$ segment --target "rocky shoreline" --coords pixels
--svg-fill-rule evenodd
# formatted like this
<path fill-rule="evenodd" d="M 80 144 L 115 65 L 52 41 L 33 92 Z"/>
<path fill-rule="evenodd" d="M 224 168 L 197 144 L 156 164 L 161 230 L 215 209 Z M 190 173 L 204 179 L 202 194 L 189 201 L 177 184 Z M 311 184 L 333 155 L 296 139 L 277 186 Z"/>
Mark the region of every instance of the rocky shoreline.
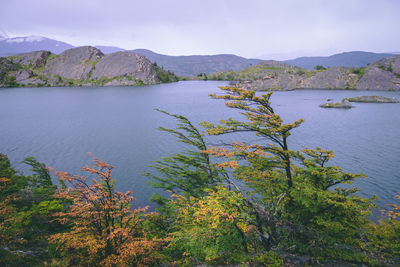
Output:
<path fill-rule="evenodd" d="M 377 90 L 396 91 L 400 90 L 400 56 L 395 56 L 386 58 L 370 64 L 366 67 L 357 68 L 341 67 L 329 68 L 327 69 L 323 68 L 316 70 L 309 70 L 298 67 L 291 66 L 277 61 L 265 61 L 257 65 L 239 72 L 219 72 L 208 76 L 208 79 L 217 80 L 231 80 L 233 85 L 254 90 L 280 90 L 311 89 L 325 89 L 362 90 Z"/>

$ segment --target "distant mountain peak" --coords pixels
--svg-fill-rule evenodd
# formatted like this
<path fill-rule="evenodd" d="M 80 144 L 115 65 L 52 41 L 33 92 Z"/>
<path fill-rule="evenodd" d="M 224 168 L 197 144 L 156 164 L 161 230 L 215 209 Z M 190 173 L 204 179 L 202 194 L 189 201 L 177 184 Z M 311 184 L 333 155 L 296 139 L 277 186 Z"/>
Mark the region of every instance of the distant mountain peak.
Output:
<path fill-rule="evenodd" d="M 41 36 L 33 35 L 26 36 L 7 38 L 0 38 L 0 56 L 6 56 L 29 52 L 33 51 L 44 50 L 49 51 L 53 53 L 58 54 L 62 52 L 67 49 L 74 47 L 67 43 L 62 42 Z"/>
<path fill-rule="evenodd" d="M 47 38 L 40 36 L 30 35 L 32 36 L 29 36 L 25 37 L 25 41 L 28 42 L 37 42 L 42 41 Z"/>
<path fill-rule="evenodd" d="M 6 32 L 0 29 L 0 40 L 8 39 L 9 37 Z"/>
<path fill-rule="evenodd" d="M 22 37 L 6 38 L 6 42 L 9 43 L 21 43 L 26 42 L 30 43 L 35 42 L 39 42 L 45 40 L 46 38 L 40 36 L 36 36 L 32 35 L 30 36 Z"/>

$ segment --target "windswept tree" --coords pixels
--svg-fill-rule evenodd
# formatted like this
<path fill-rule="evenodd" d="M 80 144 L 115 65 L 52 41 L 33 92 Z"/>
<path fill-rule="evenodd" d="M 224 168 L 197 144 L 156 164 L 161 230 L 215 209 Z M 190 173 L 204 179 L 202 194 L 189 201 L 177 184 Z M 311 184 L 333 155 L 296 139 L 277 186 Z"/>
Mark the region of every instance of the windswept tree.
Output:
<path fill-rule="evenodd" d="M 68 231 L 51 236 L 49 241 L 56 245 L 61 254 L 68 259 L 67 265 L 114 266 L 147 266 L 155 264 L 158 259 L 157 253 L 164 244 L 163 240 L 149 236 L 143 227 L 147 208 L 132 209 L 131 203 L 134 199 L 130 191 L 123 193 L 116 191 L 114 187 L 115 182 L 112 177 L 112 166 L 94 158 L 95 167 L 91 168 L 86 166 L 81 169 L 95 176 L 91 179 L 84 176 L 71 175 L 64 172 L 55 172 L 60 179 L 68 185 L 57 193 L 57 197 L 68 200 L 71 204 L 66 211 L 55 214 L 57 222 L 68 225 Z"/>
<path fill-rule="evenodd" d="M 209 135 L 219 135 L 231 133 L 246 132 L 253 133 L 262 140 L 257 144 L 249 144 L 241 140 L 232 144 L 228 147 L 211 147 L 206 151 L 211 155 L 225 159 L 225 163 L 218 163 L 218 167 L 231 168 L 236 179 L 243 181 L 246 185 L 242 189 L 253 207 L 265 247 L 269 248 L 273 245 L 282 244 L 282 235 L 288 235 L 288 238 L 295 237 L 308 246 L 316 246 L 316 240 L 319 241 L 317 248 L 322 244 L 331 245 L 337 242 L 353 244 L 361 240 L 361 228 L 365 227 L 368 222 L 366 218 L 373 206 L 373 198 L 367 199 L 357 196 L 358 189 L 349 187 L 337 187 L 343 184 L 350 184 L 356 179 L 363 177 L 363 175 L 344 172 L 341 168 L 327 165 L 328 161 L 334 156 L 332 152 L 321 149 L 305 149 L 301 151 L 290 150 L 288 143 L 291 131 L 302 124 L 303 118 L 291 123 L 284 123 L 282 119 L 274 110 L 270 102 L 271 92 L 259 96 L 253 91 L 232 87 L 220 87 L 226 93 L 222 95 L 211 94 L 212 98 L 225 100 L 227 107 L 240 110 L 245 119 L 241 121 L 230 118 L 221 121 L 217 125 L 205 122 L 202 123 Z M 284 227 L 275 227 L 278 225 L 287 225 Z"/>
<path fill-rule="evenodd" d="M 156 194 L 153 199 L 161 205 L 158 209 L 161 213 L 164 220 L 160 223 L 171 238 L 167 253 L 177 260 L 178 264 L 192 264 L 197 261 L 213 264 L 224 264 L 241 262 L 249 259 L 249 253 L 254 253 L 260 247 L 256 237 L 256 231 L 251 223 L 252 219 L 245 198 L 239 193 L 228 189 L 233 187 L 229 181 L 229 177 L 225 171 L 214 164 L 211 160 L 210 156 L 207 152 L 208 147 L 201 133 L 186 117 L 162 111 L 161 112 L 176 119 L 178 123 L 176 129 L 169 129 L 162 127 L 158 128 L 177 137 L 178 141 L 187 145 L 187 149 L 180 153 L 175 154 L 156 162 L 152 167 L 156 170 L 157 174 L 145 173 L 151 179 L 150 183 L 153 187 L 161 188 L 173 194 L 169 200 Z"/>
<path fill-rule="evenodd" d="M 215 186 L 221 182 L 221 175 L 218 170 L 211 162 L 210 155 L 203 152 L 208 149 L 205 140 L 200 132 L 186 117 L 179 115 L 169 113 L 165 111 L 157 110 L 177 120 L 178 122 L 176 129 L 171 129 L 160 127 L 157 129 L 174 135 L 178 141 L 187 145 L 187 149 L 181 153 L 179 153 L 163 158 L 151 166 L 157 171 L 157 175 L 146 171 L 145 175 L 151 179 L 149 182 L 154 188 L 161 188 L 172 193 L 182 195 L 186 197 L 191 196 L 197 197 L 204 195 L 204 190 Z M 159 195 L 156 195 L 152 198 L 160 203 L 166 200 Z"/>

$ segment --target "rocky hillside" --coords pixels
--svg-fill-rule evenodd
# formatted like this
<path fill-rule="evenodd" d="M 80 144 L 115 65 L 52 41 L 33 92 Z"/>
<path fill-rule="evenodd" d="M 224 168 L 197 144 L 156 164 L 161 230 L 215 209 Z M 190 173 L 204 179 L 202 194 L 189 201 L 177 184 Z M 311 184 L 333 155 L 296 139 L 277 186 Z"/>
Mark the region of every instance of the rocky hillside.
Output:
<path fill-rule="evenodd" d="M 153 84 L 157 83 L 178 80 L 173 73 L 164 71 L 144 57 L 133 52 L 116 52 L 105 56 L 99 49 L 89 46 L 84 46 L 66 50 L 59 55 L 53 54 L 48 51 L 38 51 L 0 58 L 0 87 L 37 86 L 89 86 L 96 85 L 100 86 L 117 85 L 130 85 Z"/>
<path fill-rule="evenodd" d="M 284 64 L 280 62 L 272 61 L 268 61 L 262 62 L 258 65 L 238 72 L 219 72 L 208 76 L 208 79 L 221 80 L 230 80 L 239 86 L 259 90 L 291 90 L 301 88 L 330 89 L 347 89 L 370 90 L 400 90 L 400 56 L 393 56 L 370 64 L 366 67 L 357 68 L 339 67 L 316 70 L 309 70 Z"/>

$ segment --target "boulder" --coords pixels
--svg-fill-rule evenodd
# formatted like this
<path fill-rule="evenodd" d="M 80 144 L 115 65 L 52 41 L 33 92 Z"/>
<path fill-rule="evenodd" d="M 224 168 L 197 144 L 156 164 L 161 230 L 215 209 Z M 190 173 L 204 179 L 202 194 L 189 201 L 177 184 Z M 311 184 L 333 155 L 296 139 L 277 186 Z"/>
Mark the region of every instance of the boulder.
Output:
<path fill-rule="evenodd" d="M 389 57 L 378 61 L 371 64 L 372 66 L 377 67 L 384 70 L 389 71 L 396 75 L 400 75 L 400 55 L 397 56 Z"/>
<path fill-rule="evenodd" d="M 106 55 L 96 64 L 93 70 L 91 75 L 91 79 L 97 80 L 102 79 L 111 79 L 115 77 L 129 77 L 133 79 L 140 80 L 146 84 L 156 83 L 160 81 L 159 80 L 151 62 L 148 59 L 133 52 L 124 51 L 122 52 L 118 52 Z"/>
<path fill-rule="evenodd" d="M 318 88 L 325 89 L 344 88 L 348 88 L 352 80 L 350 74 L 349 68 L 343 67 L 337 67 L 317 72 L 312 76 L 304 80 L 302 87 L 305 88 Z"/>
<path fill-rule="evenodd" d="M 51 77 L 48 78 L 62 77 L 65 79 L 73 79 L 77 80 L 80 79 L 84 80 L 90 77 L 90 73 L 94 67 L 94 66 L 104 55 L 100 50 L 94 47 L 88 46 L 81 47 L 73 48 L 65 51 L 59 55 L 55 55 L 51 57 L 49 57 L 45 66 L 43 74 Z"/>
<path fill-rule="evenodd" d="M 30 67 L 37 68 L 44 66 L 46 63 L 47 59 L 51 54 L 51 52 L 41 50 L 43 51 L 36 51 L 27 53 L 17 54 L 19 55 L 8 57 L 14 62 L 12 63 L 18 64 L 21 66 L 26 66 Z"/>
<path fill-rule="evenodd" d="M 366 68 L 366 73 L 362 77 L 356 84 L 355 89 L 364 90 L 400 90 L 400 78 L 396 77 L 395 73 L 373 66 Z"/>

